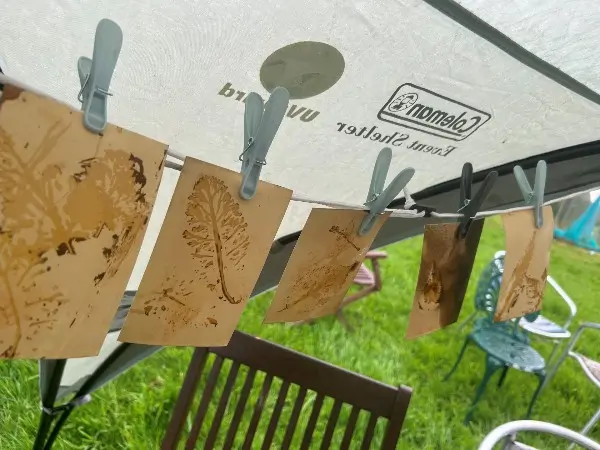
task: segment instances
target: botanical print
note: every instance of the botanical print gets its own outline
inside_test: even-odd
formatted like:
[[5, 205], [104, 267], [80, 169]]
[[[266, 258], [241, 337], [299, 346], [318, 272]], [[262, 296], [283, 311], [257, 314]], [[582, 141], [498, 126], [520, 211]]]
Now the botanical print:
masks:
[[103, 137], [91, 134], [83, 128], [81, 115], [49, 99], [13, 89], [0, 105], [0, 354], [4, 358], [27, 357], [66, 357], [95, 355], [103, 342], [109, 323], [126, 286], [152, 207], [162, 169], [165, 146], [109, 125]]
[[420, 269], [406, 337], [413, 338], [436, 330], [455, 322], [459, 316], [465, 294], [469, 281], [484, 221], [479, 220], [471, 222], [466, 238], [461, 238], [458, 234], [458, 223], [426, 225], [425, 229]]
[[443, 291], [442, 275], [435, 261], [431, 261], [430, 267], [427, 273], [427, 277], [423, 286], [422, 295], [418, 297], [418, 308], [425, 310], [434, 310], [439, 309]]
[[378, 231], [390, 215], [382, 215], [368, 234], [362, 237], [357, 232], [366, 214], [364, 211], [328, 209], [313, 209], [298, 241], [278, 287], [273, 301], [266, 315], [265, 322], [291, 322], [320, 317], [335, 312], [340, 305]]
[[535, 228], [532, 211], [522, 211], [502, 215], [506, 238], [506, 251], [504, 271], [498, 302], [494, 318], [497, 321], [504, 321], [537, 311], [541, 308], [547, 277], [554, 226], [552, 208], [547, 206], [543, 210], [543, 228]]
[[[184, 231], [183, 235], [189, 246], [193, 248], [192, 256], [201, 262], [201, 269], [197, 273], [200, 278], [208, 282], [207, 286], [212, 290], [219, 292], [219, 299], [224, 299], [232, 304], [240, 303], [242, 298], [234, 298], [229, 292], [227, 285], [230, 279], [235, 277], [233, 273], [226, 276], [225, 271], [225, 261], [230, 262], [232, 268], [236, 270], [244, 270], [243, 260], [246, 256], [249, 245], [249, 238], [247, 232], [248, 225], [245, 221], [239, 205], [228, 191], [227, 187], [223, 181], [213, 176], [203, 176], [195, 183], [193, 192], [188, 198], [188, 205], [186, 211], [187, 219], [190, 229]], [[211, 270], [216, 264], [218, 272]]]
[[218, 326], [218, 320], [208, 314], [203, 321], [195, 321], [201, 310], [188, 305], [188, 298], [193, 292], [192, 280], [201, 280], [209, 290], [217, 294], [219, 300], [224, 300], [232, 304], [240, 304], [242, 297], [234, 298], [227, 288], [228, 280], [235, 279], [233, 270], [225, 271], [225, 264], [238, 272], [244, 268], [243, 264], [249, 244], [249, 239], [246, 231], [247, 227], [239, 205], [228, 191], [224, 182], [213, 176], [200, 176], [188, 197], [185, 213], [188, 227], [182, 234], [191, 250], [191, 256], [199, 261], [192, 279], [182, 280], [176, 275], [167, 276], [160, 290], [150, 293], [144, 303], [144, 312], [146, 316], [160, 312], [170, 315], [167, 319], [173, 333], [182, 322], [187, 326], [200, 327]]
[[227, 345], [264, 264], [275, 235], [291, 199], [291, 191], [262, 181], [255, 197], [248, 201], [240, 198], [238, 192], [241, 182], [241, 174], [187, 157], [159, 237], [119, 340], [123, 341], [159, 345], [179, 345], [210, 346]]

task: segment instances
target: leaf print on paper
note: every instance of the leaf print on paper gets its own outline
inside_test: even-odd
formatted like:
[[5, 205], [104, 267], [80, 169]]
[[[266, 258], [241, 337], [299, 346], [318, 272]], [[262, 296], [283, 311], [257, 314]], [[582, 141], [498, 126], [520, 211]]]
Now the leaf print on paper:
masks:
[[164, 316], [166, 321], [170, 327], [172, 332], [182, 325], [187, 326], [193, 322], [200, 312], [199, 310], [188, 306], [187, 298], [192, 295], [191, 282], [179, 281], [173, 276], [167, 276], [160, 290], [155, 291], [144, 297], [143, 310], [131, 310], [135, 313], [142, 313], [146, 316], [155, 315], [158, 313]]
[[524, 257], [520, 259], [515, 268], [506, 290], [507, 294], [504, 298], [507, 300], [500, 304], [495, 316], [496, 320], [504, 320], [510, 317], [512, 311], [517, 305], [520, 298], [524, 296], [526, 300], [524, 305], [519, 305], [523, 310], [523, 314], [534, 312], [539, 310], [545, 288], [547, 276], [547, 269], [545, 269], [540, 279], [532, 277], [527, 273], [534, 255], [535, 241], [535, 234], [530, 240], [526, 248]]
[[134, 155], [124, 150], [110, 149], [97, 156], [79, 161], [48, 162], [72, 124], [59, 121], [49, 126], [38, 144], [27, 143], [23, 149], [17, 147], [9, 132], [0, 126], [0, 325], [14, 329], [12, 342], [0, 342], [0, 356], [10, 358], [18, 355], [19, 345], [23, 339], [30, 340], [42, 329], [53, 331], [62, 306], [71, 301], [53, 279], [53, 261], [66, 255], [76, 256], [78, 243], [99, 238], [104, 231], [112, 237], [112, 246], [101, 251], [107, 263], [106, 270], [88, 281], [96, 285], [113, 277], [130, 251], [136, 237], [146, 224], [151, 208], [145, 197], [146, 178], [142, 161]]
[[[291, 297], [286, 298], [285, 305], [276, 312], [282, 312], [294, 308], [303, 303], [308, 304], [301, 306], [302, 310], [297, 311], [303, 313], [315, 311], [322, 307], [337, 294], [348, 278], [359, 266], [361, 262], [357, 260], [344, 263], [340, 263], [339, 257], [344, 254], [346, 250], [350, 249], [354, 252], [359, 252], [360, 248], [353, 240], [355, 225], [353, 221], [344, 228], [337, 225], [331, 226], [328, 230], [334, 237], [334, 245], [328, 258], [321, 262], [315, 264], [311, 259], [311, 265], [303, 269], [290, 290]], [[354, 256], [360, 259], [360, 255]]]
[[291, 309], [305, 302], [310, 304], [298, 312], [309, 312], [318, 309], [326, 304], [337, 293], [348, 277], [357, 267], [361, 263], [357, 262], [351, 266], [341, 265], [319, 265], [311, 269], [304, 271], [302, 274], [294, 283], [291, 291], [294, 295], [295, 299], [291, 302], [287, 301], [284, 306], [276, 312], [282, 312]]
[[202, 327], [218, 326], [217, 320], [209, 316], [204, 318], [202, 322], [198, 321], [198, 316], [203, 315], [203, 308], [188, 301], [193, 295], [193, 281], [186, 281], [178, 279], [175, 275], [170, 275], [165, 278], [160, 289], [149, 293], [140, 298], [143, 302], [142, 307], [131, 309], [131, 313], [136, 314], [142, 314], [148, 317], [158, 315], [163, 318], [170, 328], [170, 333], [174, 333], [181, 327], [195, 326], [195, 328]]
[[[102, 158], [91, 158], [80, 162], [81, 171], [72, 176], [73, 189], [66, 201], [64, 211], [70, 219], [71, 226], [87, 230], [92, 237], [98, 237], [103, 230], [120, 230], [120, 233], [112, 234], [112, 245], [103, 249], [103, 255], [107, 262], [107, 270], [97, 275], [94, 280], [96, 285], [105, 278], [113, 276], [128, 253], [137, 235], [146, 225], [152, 207], [147, 201], [143, 190], [147, 181], [142, 160], [134, 155], [120, 150], [107, 150]], [[100, 206], [90, 213], [89, 209], [83, 214], [85, 204], [91, 198]]]
[[343, 230], [338, 226], [333, 226], [328, 230], [336, 235], [336, 240], [340, 240], [345, 243], [351, 246], [358, 251], [361, 249], [352, 241], [351, 237], [353, 230], [351, 229], [347, 230]]
[[431, 264], [423, 289], [423, 296], [418, 298], [418, 305], [420, 309], [427, 310], [434, 310], [439, 309], [443, 288], [441, 273], [434, 260]]
[[249, 248], [249, 238], [247, 232], [247, 224], [240, 209], [239, 205], [228, 191], [225, 182], [214, 176], [201, 176], [194, 185], [194, 189], [188, 197], [188, 202], [186, 210], [187, 221], [190, 229], [184, 231], [183, 236], [193, 251], [192, 256], [202, 262], [202, 268], [197, 275], [206, 282], [209, 289], [220, 292], [219, 298], [232, 304], [239, 304], [243, 298], [236, 298], [229, 292], [228, 283], [236, 271], [241, 271], [244, 267], [243, 262]]

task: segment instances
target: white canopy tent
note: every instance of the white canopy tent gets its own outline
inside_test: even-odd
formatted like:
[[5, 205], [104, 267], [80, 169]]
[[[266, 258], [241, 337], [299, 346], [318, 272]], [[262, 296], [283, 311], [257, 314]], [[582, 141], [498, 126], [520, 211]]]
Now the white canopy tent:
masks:
[[[107, 16], [123, 28], [124, 42], [111, 87], [108, 121], [167, 143], [175, 151], [239, 171], [238, 156], [243, 148], [243, 98], [253, 90], [268, 98], [268, 91], [280, 84], [291, 92], [290, 107], [271, 148], [262, 178], [311, 197], [359, 204], [365, 200], [373, 164], [382, 146], [393, 148], [392, 173], [411, 166], [417, 171], [409, 186], [416, 200], [444, 212], [457, 212], [459, 179], [464, 162], [472, 162], [479, 182], [490, 169], [499, 170], [499, 179], [485, 206], [490, 210], [518, 206], [523, 200], [511, 171], [519, 163], [532, 178], [538, 159], [548, 161], [547, 200], [600, 186], [600, 50], [600, 8], [595, 0], [514, 0], [508, 3], [483, 0], [379, 0], [375, 2], [309, 1], [297, 2], [259, 1], [119, 1], [85, 1], [79, 2], [31, 1], [0, 15], [2, 68], [7, 74], [76, 107], [79, 87], [76, 65], [78, 56], [91, 56], [96, 23]], [[89, 393], [159, 348], [120, 343], [115, 339], [149, 259], [177, 179], [177, 171], [165, 171], [145, 240], [123, 301], [99, 357], [67, 361], [45, 361], [41, 365], [40, 389], [45, 406], [52, 407], [59, 385], [61, 397], [79, 390], [79, 396]], [[255, 290], [257, 294], [276, 285], [312, 205], [292, 203]], [[377, 247], [422, 233], [424, 224], [440, 219], [394, 219], [389, 220], [374, 243]]]

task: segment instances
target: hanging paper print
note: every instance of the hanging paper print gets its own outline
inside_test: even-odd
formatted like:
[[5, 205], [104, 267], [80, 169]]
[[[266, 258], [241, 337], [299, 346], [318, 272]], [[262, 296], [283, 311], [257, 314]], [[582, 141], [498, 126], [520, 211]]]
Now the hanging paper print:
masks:
[[157, 242], [133, 304], [119, 338], [120, 341], [157, 345], [206, 346], [224, 346], [228, 344], [246, 303], [257, 281], [292, 195], [290, 190], [260, 181], [256, 195], [250, 200], [242, 200], [238, 194], [242, 179], [239, 173], [186, 157], [182, 171]]
[[407, 332], [406, 338], [413, 338], [437, 330], [455, 322], [458, 318], [469, 281], [479, 241], [485, 220], [473, 220], [470, 225], [466, 236], [462, 238], [458, 234], [459, 223], [426, 225], [424, 235], [419, 275]]
[[541, 308], [548, 270], [554, 227], [553, 213], [550, 205], [542, 208], [543, 214], [543, 224], [542, 228], [536, 228], [532, 211], [518, 211], [502, 215], [505, 233], [506, 245], [506, 252], [503, 275], [499, 297], [494, 319], [496, 321], [504, 321], [537, 311]]
[[124, 291], [138, 253], [155, 198], [162, 171], [166, 145], [111, 125], [107, 126], [102, 137], [84, 130], [81, 114], [51, 99], [6, 84], [0, 102], [0, 356], [4, 358], [59, 358], [95, 356], [103, 343], [108, 327]]
[[389, 216], [389, 212], [378, 216], [372, 229], [363, 236], [359, 236], [358, 230], [367, 213], [359, 210], [323, 209], [313, 209], [291, 256], [264, 321], [265, 323], [282, 322], [292, 322], [317, 318], [335, 312], [339, 307], [375, 237]]

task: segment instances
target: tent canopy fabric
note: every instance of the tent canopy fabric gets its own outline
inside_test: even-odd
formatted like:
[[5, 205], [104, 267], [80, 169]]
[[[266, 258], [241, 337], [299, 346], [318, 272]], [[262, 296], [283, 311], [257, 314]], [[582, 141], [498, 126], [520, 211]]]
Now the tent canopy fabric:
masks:
[[[600, 96], [572, 76], [595, 73], [600, 58], [583, 58], [575, 71], [562, 51], [552, 55], [556, 68], [536, 57], [514, 40], [527, 35], [527, 46], [544, 57], [560, 46], [539, 33], [533, 45], [527, 21], [506, 20], [497, 24], [512, 40], [449, 1], [385, 0], [371, 4], [316, 1], [282, 3], [270, 1], [178, 2], [176, 6], [156, 0], [125, 2], [37, 2], [0, 18], [4, 36], [19, 36], [27, 29], [26, 39], [16, 39], [3, 49], [10, 75], [76, 107], [79, 84], [75, 62], [80, 55], [91, 56], [96, 22], [109, 16], [123, 28], [124, 42], [111, 87], [109, 121], [167, 143], [176, 151], [239, 171], [238, 157], [243, 147], [243, 99], [251, 90], [269, 96], [264, 86], [285, 85], [294, 94], [286, 117], [273, 143], [262, 178], [310, 196], [360, 204], [365, 200], [371, 170], [379, 150], [386, 145], [393, 149], [392, 172], [413, 166], [417, 172], [410, 185], [413, 192], [457, 177], [467, 160], [479, 171], [518, 159], [598, 139], [600, 126]], [[127, 289], [135, 289], [139, 284], [177, 180], [175, 171], [165, 172], [146, 239]], [[295, 203], [290, 208], [277, 236], [300, 230], [312, 206]], [[587, 48], [578, 54], [596, 53], [594, 40], [581, 42], [580, 29], [563, 26], [566, 35], [561, 42]], [[534, 1], [530, 16], [540, 11], [547, 17], [553, 9]], [[482, 12], [484, 2], [466, 1], [463, 6]], [[580, 20], [586, 10], [579, 6], [574, 10]]]
[[[92, 56], [94, 30], [100, 18], [111, 18], [123, 28], [124, 43], [110, 89], [109, 121], [169, 144], [175, 151], [235, 170], [240, 168], [238, 157], [243, 148], [243, 99], [252, 90], [267, 98], [269, 90], [280, 84], [292, 93], [289, 109], [271, 148], [261, 178], [312, 197], [359, 204], [365, 201], [373, 165], [382, 146], [393, 149], [392, 173], [411, 166], [417, 171], [409, 187], [415, 198], [446, 213], [458, 210], [459, 175], [464, 162], [472, 162], [479, 180], [494, 167], [501, 175], [485, 206], [490, 209], [521, 205], [523, 200], [511, 172], [513, 166], [520, 163], [532, 179], [538, 158], [548, 161], [547, 199], [600, 186], [600, 82], [596, 76], [600, 71], [600, 12], [595, 0], [517, 0], [496, 3], [490, 0], [380, 0], [373, 2], [316, 1], [290, 2], [247, 0], [197, 1], [116, 0], [92, 2], [33, 1], [0, 15], [3, 43], [0, 48], [5, 73], [76, 107], [79, 87], [76, 65], [78, 56]], [[132, 297], [126, 294], [100, 357], [69, 362], [61, 380], [62, 395], [72, 391], [99, 366], [107, 380], [156, 349], [130, 345], [125, 349], [114, 340]], [[254, 293], [275, 287], [299, 232], [304, 224], [312, 205], [292, 202]], [[151, 254], [179, 174], [166, 169], [144, 243], [127, 289], [136, 290]], [[424, 224], [435, 219], [390, 219], [374, 244], [380, 246], [422, 233]], [[47, 389], [51, 363], [42, 363], [41, 389]]]
[[[75, 62], [80, 55], [92, 56], [95, 26], [102, 17], [109, 17], [123, 28], [124, 42], [111, 87], [109, 121], [169, 144], [173, 150], [239, 171], [238, 157], [243, 147], [243, 99], [251, 90], [269, 96], [263, 85], [282, 84], [298, 95], [291, 100], [287, 116], [274, 140], [262, 178], [314, 197], [362, 204], [368, 188], [371, 170], [379, 150], [386, 145], [393, 149], [392, 172], [413, 166], [417, 172], [410, 185], [413, 192], [458, 177], [464, 162], [471, 161], [476, 171], [599, 138], [600, 96], [573, 77], [585, 73], [593, 73], [599, 58], [584, 58], [574, 74], [562, 72], [560, 66], [571, 69], [562, 51], [554, 56], [555, 68], [544, 62], [514, 41], [526, 34], [527, 21], [496, 23], [512, 40], [475, 19], [458, 5], [448, 1], [386, 0], [371, 4], [316, 1], [282, 3], [270, 1], [178, 2], [176, 6], [158, 0], [125, 2], [35, 2], [0, 19], [4, 35], [19, 37], [27, 28], [27, 35], [2, 48], [10, 75], [76, 107], [79, 84]], [[137, 288], [155, 242], [177, 179], [177, 173], [168, 170], [164, 177], [146, 239], [128, 288]], [[282, 236], [300, 230], [312, 206], [295, 203], [289, 210], [278, 234]], [[578, 30], [563, 26], [566, 35], [561, 42], [586, 47], [585, 55], [595, 52], [595, 40], [581, 42]], [[534, 46], [528, 33], [528, 46], [543, 57], [560, 45], [538, 33]], [[541, 10], [546, 17], [553, 9], [533, 1], [532, 16]], [[484, 2], [464, 2], [464, 6], [480, 11]], [[577, 7], [578, 20], [583, 16], [584, 9]]]

